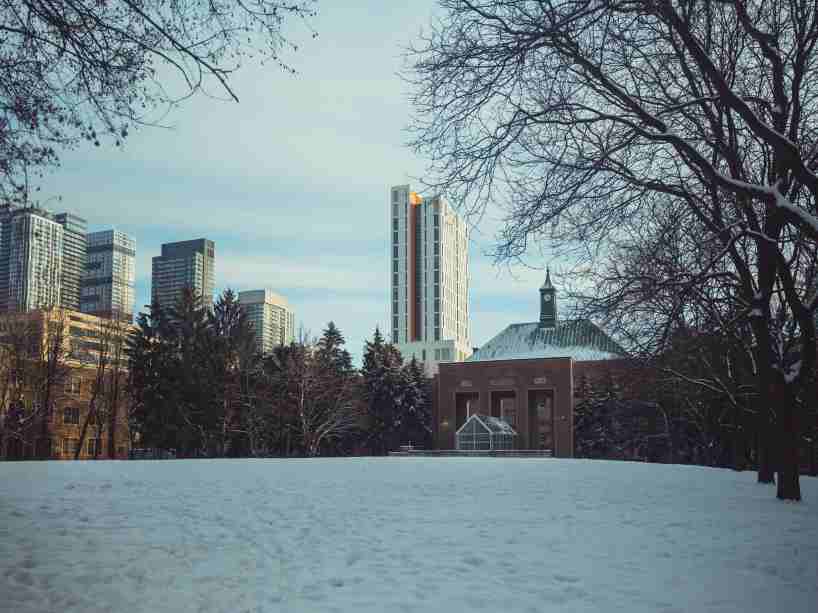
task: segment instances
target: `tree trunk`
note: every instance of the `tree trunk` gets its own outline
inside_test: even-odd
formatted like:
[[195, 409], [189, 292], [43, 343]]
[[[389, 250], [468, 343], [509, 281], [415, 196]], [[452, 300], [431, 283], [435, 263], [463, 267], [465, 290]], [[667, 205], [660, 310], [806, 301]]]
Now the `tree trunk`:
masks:
[[779, 446], [778, 461], [779, 465], [777, 495], [778, 499], [801, 501], [801, 496], [799, 478], [799, 433], [794, 402], [789, 394], [781, 394], [783, 402], [779, 406]]
[[812, 476], [818, 476], [818, 441], [814, 435], [810, 447], [810, 471]]
[[758, 472], [757, 479], [758, 483], [765, 483], [774, 484], [775, 480], [774, 471], [772, 465], [770, 447], [769, 443], [765, 440], [766, 436], [759, 434], [760, 440], [758, 450]]
[[767, 393], [762, 393], [761, 401], [758, 413], [756, 434], [757, 444], [757, 454], [758, 470], [757, 479], [758, 483], [775, 483], [771, 449], [771, 412], [769, 408], [768, 397]]
[[111, 383], [109, 409], [108, 432], [108, 455], [109, 459], [116, 459], [116, 449], [117, 441], [116, 432], [119, 415], [119, 369], [116, 368], [111, 379]]

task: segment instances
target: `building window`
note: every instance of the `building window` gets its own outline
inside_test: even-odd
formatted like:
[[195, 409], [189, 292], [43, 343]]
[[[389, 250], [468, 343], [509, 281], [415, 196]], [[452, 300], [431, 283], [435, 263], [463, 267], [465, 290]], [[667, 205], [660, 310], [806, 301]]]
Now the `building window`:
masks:
[[102, 451], [101, 439], [94, 438], [90, 438], [87, 442], [87, 452], [89, 456], [96, 456], [98, 452], [100, 455]]
[[69, 377], [65, 383], [65, 392], [68, 394], [79, 395], [81, 392], [81, 379], [77, 377]]
[[517, 424], [517, 413], [514, 398], [501, 398], [500, 403], [501, 419], [502, 419], [511, 426], [516, 428]]
[[63, 410], [63, 424], [70, 425], [79, 425], [79, 407], [65, 407]]
[[63, 438], [62, 442], [62, 446], [63, 454], [73, 456], [76, 452], [79, 446], [79, 439], [73, 438]]

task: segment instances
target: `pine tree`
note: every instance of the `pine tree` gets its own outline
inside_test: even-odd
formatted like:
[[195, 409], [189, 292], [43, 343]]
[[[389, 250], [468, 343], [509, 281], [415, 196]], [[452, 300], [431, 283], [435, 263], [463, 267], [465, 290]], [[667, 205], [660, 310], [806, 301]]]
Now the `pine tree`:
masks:
[[318, 344], [318, 351], [322, 359], [330, 362], [333, 368], [339, 372], [349, 374], [352, 370], [352, 362], [350, 354], [344, 347], [345, 343], [345, 339], [341, 332], [336, 326], [333, 321], [329, 321], [327, 328], [323, 332]]
[[131, 409], [128, 419], [132, 442], [142, 447], [170, 449], [179, 447], [177, 434], [182, 427], [181, 417], [177, 409], [178, 405], [179, 389], [174, 379], [176, 368], [176, 355], [165, 313], [157, 303], [153, 303], [148, 313], [139, 313], [136, 328], [127, 341], [126, 351], [129, 362], [129, 377], [128, 390], [131, 400]]
[[253, 386], [259, 358], [256, 354], [255, 335], [252, 324], [232, 290], [228, 288], [218, 298], [208, 319], [210, 333], [204, 337], [212, 342], [209, 351], [214, 379], [213, 386], [222, 404], [222, 423], [220, 441], [218, 446], [221, 454], [234, 456], [247, 451], [246, 429], [240, 426], [245, 421], [244, 410], [251, 401], [251, 390]]
[[431, 436], [432, 432], [431, 421], [431, 381], [426, 377], [422, 367], [413, 356], [409, 363], [404, 366], [402, 371], [403, 401], [399, 429], [401, 443], [409, 443], [416, 447], [427, 448], [431, 446]]
[[399, 438], [398, 426], [403, 404], [403, 394], [405, 387], [402, 381], [402, 359], [399, 352], [393, 345], [385, 343], [379, 329], [376, 328], [372, 342], [366, 341], [364, 353], [362, 375], [367, 406], [369, 433], [369, 446], [372, 452], [384, 454], [390, 449], [395, 447]]

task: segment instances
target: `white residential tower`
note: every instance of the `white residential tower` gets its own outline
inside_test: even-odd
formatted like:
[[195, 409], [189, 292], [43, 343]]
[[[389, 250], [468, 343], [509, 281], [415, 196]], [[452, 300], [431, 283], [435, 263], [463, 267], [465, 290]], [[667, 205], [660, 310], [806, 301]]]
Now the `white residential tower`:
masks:
[[64, 227], [54, 220], [49, 212], [33, 207], [15, 209], [7, 208], [3, 210], [0, 237], [0, 305], [4, 311], [19, 312], [60, 306], [63, 277], [63, 255]]
[[82, 285], [80, 304], [82, 312], [108, 318], [114, 318], [129, 322], [132, 321], [135, 303], [135, 240], [129, 235], [114, 229], [87, 234], [87, 260]]
[[428, 374], [436, 374], [439, 361], [462, 361], [471, 355], [468, 296], [469, 288], [468, 257], [468, 227], [441, 195], [425, 199], [412, 191], [409, 185], [398, 185], [390, 189], [391, 255], [391, 337], [406, 361], [414, 357], [423, 364]]

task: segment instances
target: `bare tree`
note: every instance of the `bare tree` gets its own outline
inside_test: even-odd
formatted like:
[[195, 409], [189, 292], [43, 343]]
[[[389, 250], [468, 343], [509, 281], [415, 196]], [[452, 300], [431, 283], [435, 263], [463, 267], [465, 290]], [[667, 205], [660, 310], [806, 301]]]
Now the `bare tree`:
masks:
[[118, 145], [126, 138], [131, 126], [157, 123], [156, 110], [163, 111], [198, 93], [219, 94], [239, 100], [228, 79], [245, 58], [254, 56], [291, 71], [281, 54], [283, 48], [297, 48], [281, 31], [286, 18], [307, 22], [315, 13], [315, 0], [235, 2], [231, 0], [168, 0], [0, 0], [0, 35], [3, 51], [0, 61], [0, 195], [26, 199], [28, 168], [57, 162], [60, 149], [86, 140], [97, 145], [107, 137]]
[[[754, 432], [769, 430], [769, 411], [757, 411], [757, 357], [751, 327], [737, 297], [740, 291], [728, 261], [713, 263], [705, 260], [718, 259], [716, 241], [702, 241], [704, 234], [694, 220], [679, 221], [678, 215], [663, 219], [649, 219], [610, 242], [607, 262], [576, 276], [590, 291], [577, 290], [572, 294], [584, 304], [584, 311], [604, 317], [609, 328], [627, 338], [634, 354], [653, 378], [641, 386], [644, 399], [658, 393], [665, 399], [655, 407], [661, 410], [670, 402], [675, 408], [674, 420], [690, 425], [705, 438], [731, 428], [734, 452], [739, 455], [739, 445], [750, 429]], [[765, 436], [755, 450], [761, 475], [772, 476], [769, 442]], [[670, 399], [665, 390], [697, 398], [690, 406], [681, 399]], [[747, 419], [752, 414], [756, 416], [751, 429]], [[718, 419], [713, 419], [712, 411], [718, 412]], [[733, 465], [742, 463], [737, 455]]]
[[126, 378], [125, 367], [127, 361], [126, 350], [127, 324], [121, 318], [116, 318], [106, 323], [108, 332], [111, 337], [110, 346], [110, 365], [106, 395], [107, 431], [107, 441], [108, 459], [116, 459], [116, 450], [120, 442], [117, 435], [121, 423], [126, 421], [122, 409], [122, 403], [124, 399], [124, 386]]
[[356, 374], [340, 373], [322, 359], [313, 343], [305, 345], [294, 345], [286, 355], [285, 362], [280, 374], [286, 382], [286, 392], [277, 398], [278, 410], [292, 409], [295, 415], [298, 432], [306, 455], [314, 456], [319, 454], [324, 444], [338, 439], [360, 427], [365, 412], [361, 402], [360, 383]]
[[70, 371], [66, 362], [67, 354], [66, 324], [65, 313], [62, 309], [51, 309], [38, 312], [39, 316], [36, 320], [36, 335], [35, 352], [33, 358], [33, 375], [31, 384], [33, 400], [42, 412], [41, 427], [41, 437], [46, 440], [51, 438], [50, 426], [52, 424], [57, 392], [63, 390]]
[[731, 277], [736, 308], [752, 332], [762, 404], [769, 409], [777, 431], [778, 498], [801, 499], [798, 475], [798, 402], [816, 363], [815, 247], [818, 242], [818, 126], [816, 122], [818, 6], [805, 0], [699, 0], [658, 2], [631, 0], [441, 0], [445, 15], [411, 53], [415, 94], [414, 147], [432, 158], [436, 186], [474, 211], [493, 201], [506, 203], [507, 221], [499, 240], [498, 256], [503, 260], [524, 257], [533, 241], [547, 240], [557, 253], [571, 253], [581, 267], [594, 267], [607, 258], [607, 245], [648, 220], [677, 216], [680, 223], [694, 223], [713, 258], [697, 258], [701, 267], [690, 271], [689, 283], [704, 284], [717, 269]]
[[[0, 343], [0, 450], [5, 458], [22, 456], [24, 448], [32, 445], [38, 433], [36, 427], [44, 417], [43, 407], [30, 398], [30, 387], [34, 371], [33, 359], [36, 354], [37, 339], [37, 327], [30, 317], [11, 316], [3, 319], [0, 325], [2, 336]], [[28, 400], [31, 410], [26, 410], [25, 405]]]
[[92, 354], [95, 363], [87, 365], [95, 369], [88, 406], [80, 431], [79, 442], [74, 458], [78, 460], [90, 427], [93, 431], [94, 441], [94, 460], [100, 456], [103, 437], [103, 431], [107, 428], [108, 457], [112, 459], [116, 457], [116, 431], [119, 425], [119, 411], [121, 378], [123, 374], [121, 369], [124, 356], [125, 330], [124, 324], [119, 319], [101, 319], [94, 334], [98, 349]]
[[66, 360], [65, 318], [59, 309], [7, 315], [2, 321], [3, 337], [0, 345], [0, 391], [2, 398], [0, 433], [2, 437], [5, 456], [22, 456], [25, 449], [34, 449], [34, 456], [47, 458], [51, 456], [50, 443], [54, 409], [56, 400], [64, 385], [69, 371]]

